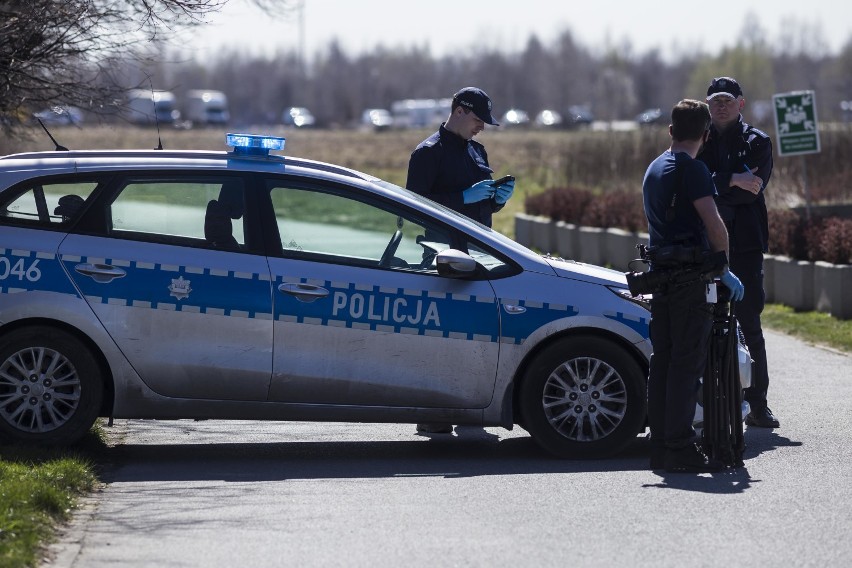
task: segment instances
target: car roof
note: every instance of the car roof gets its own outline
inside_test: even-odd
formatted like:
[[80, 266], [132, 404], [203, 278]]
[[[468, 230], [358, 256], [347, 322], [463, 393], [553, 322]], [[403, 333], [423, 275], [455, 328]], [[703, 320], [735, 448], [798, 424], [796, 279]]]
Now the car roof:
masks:
[[233, 152], [185, 150], [81, 150], [77, 151], [47, 151], [13, 154], [0, 157], [0, 172], [29, 171], [33, 175], [50, 172], [54, 173], [121, 168], [128, 169], [191, 169], [219, 168], [237, 171], [278, 171], [293, 167], [361, 179], [367, 181], [379, 181], [374, 176], [338, 165], [302, 158], [281, 155], [253, 156], [240, 155]]

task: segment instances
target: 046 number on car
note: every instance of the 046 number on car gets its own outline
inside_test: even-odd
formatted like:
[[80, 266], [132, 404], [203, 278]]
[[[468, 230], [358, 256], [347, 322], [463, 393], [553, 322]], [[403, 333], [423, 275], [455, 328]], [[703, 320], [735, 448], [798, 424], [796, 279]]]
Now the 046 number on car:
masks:
[[5, 280], [10, 277], [15, 278], [22, 282], [25, 279], [31, 282], [37, 282], [41, 277], [41, 272], [38, 266], [39, 259], [34, 260], [27, 266], [24, 258], [20, 258], [13, 263], [6, 257], [0, 257], [0, 280]]

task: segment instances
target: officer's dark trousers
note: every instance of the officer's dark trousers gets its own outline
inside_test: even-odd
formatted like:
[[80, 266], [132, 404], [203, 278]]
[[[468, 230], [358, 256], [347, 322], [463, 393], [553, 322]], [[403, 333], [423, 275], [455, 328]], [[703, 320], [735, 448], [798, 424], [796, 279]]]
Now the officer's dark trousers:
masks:
[[744, 298], [735, 305], [735, 313], [754, 364], [752, 379], [752, 387], [744, 390], [744, 399], [748, 402], [752, 409], [761, 410], [767, 406], [767, 393], [769, 380], [765, 344], [760, 318], [765, 304], [765, 292], [763, 284], [763, 253], [759, 251], [743, 253], [733, 253], [730, 258], [730, 269], [741, 281], [745, 289]]
[[693, 425], [698, 384], [698, 380], [704, 373], [712, 323], [712, 307], [706, 303], [705, 284], [698, 282], [675, 290], [665, 295], [655, 294], [651, 303], [650, 337], [653, 351], [651, 358], [648, 388], [648, 410], [652, 444], [658, 447], [663, 446], [677, 448], [690, 443], [696, 437]]

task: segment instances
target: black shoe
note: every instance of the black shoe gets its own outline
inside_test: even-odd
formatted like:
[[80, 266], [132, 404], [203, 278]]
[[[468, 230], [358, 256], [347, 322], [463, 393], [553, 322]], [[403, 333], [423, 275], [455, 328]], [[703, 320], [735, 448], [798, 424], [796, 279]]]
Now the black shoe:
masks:
[[709, 473], [718, 472], [724, 469], [724, 464], [717, 460], [707, 457], [699, 447], [698, 445], [693, 443], [678, 449], [668, 449], [665, 456], [664, 467], [667, 472], [686, 473]]
[[453, 431], [453, 424], [431, 423], [421, 423], [417, 425], [416, 430], [418, 434], [451, 434]]
[[750, 426], [765, 428], [776, 428], [780, 427], [780, 423], [769, 408], [767, 407], [762, 410], [753, 410], [746, 416], [745, 423]]
[[651, 451], [650, 462], [650, 470], [659, 470], [664, 469], [665, 465], [665, 457], [666, 451], [664, 447], [652, 447]]

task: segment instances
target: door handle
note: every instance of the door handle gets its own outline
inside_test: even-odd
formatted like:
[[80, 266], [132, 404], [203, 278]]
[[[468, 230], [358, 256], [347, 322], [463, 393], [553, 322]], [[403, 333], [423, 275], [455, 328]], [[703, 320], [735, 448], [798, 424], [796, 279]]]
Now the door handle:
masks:
[[304, 283], [283, 283], [278, 286], [279, 291], [296, 297], [300, 301], [309, 303], [321, 298], [329, 296], [329, 291], [323, 287]]
[[123, 269], [106, 264], [93, 263], [84, 263], [75, 265], [75, 270], [79, 273], [90, 277], [97, 282], [104, 283], [111, 282], [113, 279], [125, 277], [126, 273]]

